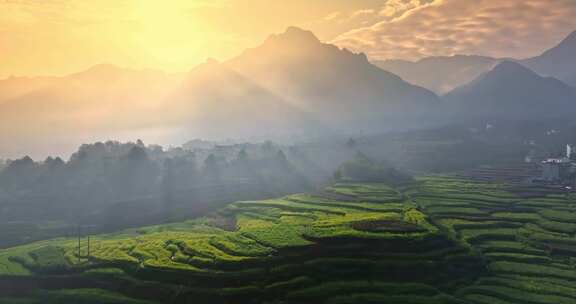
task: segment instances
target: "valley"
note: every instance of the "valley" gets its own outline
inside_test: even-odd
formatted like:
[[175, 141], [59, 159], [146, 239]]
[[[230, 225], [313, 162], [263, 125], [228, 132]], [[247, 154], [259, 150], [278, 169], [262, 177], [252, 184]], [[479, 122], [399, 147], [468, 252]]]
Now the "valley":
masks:
[[0, 0], [0, 153], [0, 304], [576, 304], [576, 30], [576, 0], [298, 0], [286, 2], [254, 0], [82, 0]]
[[132, 229], [112, 234], [91, 236], [89, 254], [84, 235], [78, 255], [78, 239], [68, 238], [46, 241], [0, 251], [0, 295], [5, 303], [38, 303], [29, 295], [41, 295], [45, 304], [65, 300], [72, 302], [95, 303], [319, 303], [476, 303], [574, 303], [576, 292], [572, 285], [576, 278], [572, 257], [576, 249], [576, 201], [571, 195], [536, 187], [521, 189], [505, 183], [472, 181], [463, 177], [423, 176], [410, 183], [392, 186], [375, 183], [337, 183], [318, 193], [289, 195], [278, 199], [236, 202], [207, 217], [178, 223]]

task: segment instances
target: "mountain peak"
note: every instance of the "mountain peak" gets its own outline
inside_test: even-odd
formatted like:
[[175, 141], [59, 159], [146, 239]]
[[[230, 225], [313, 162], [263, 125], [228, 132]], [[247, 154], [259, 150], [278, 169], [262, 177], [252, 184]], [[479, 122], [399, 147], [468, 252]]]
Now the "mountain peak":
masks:
[[117, 76], [129, 71], [112, 64], [98, 64], [93, 66], [92, 66], [85, 70], [71, 75], [72, 77], [89, 78], [94, 77], [103, 79]]
[[468, 118], [519, 120], [536, 120], [566, 118], [575, 110], [574, 99], [574, 90], [559, 80], [547, 77], [542, 77], [528, 68], [514, 61], [504, 61], [487, 73], [468, 84], [460, 87], [445, 95], [445, 99], [455, 105], [455, 112]]
[[565, 46], [569, 46], [575, 48], [576, 48], [576, 31], [574, 31], [566, 37], [560, 44], [559, 47]]
[[493, 68], [492, 73], [503, 74], [511, 75], [512, 74], [535, 74], [533, 71], [526, 67], [516, 62], [510, 61], [503, 61], [497, 65]]
[[320, 43], [320, 41], [313, 32], [299, 28], [294, 26], [289, 26], [284, 33], [271, 36], [270, 39], [284, 41], [292, 43], [302, 43], [315, 44]]
[[124, 69], [112, 64], [108, 64], [104, 63], [105, 64], [98, 64], [90, 67], [86, 70], [83, 72], [103, 73], [114, 72], [119, 71]]
[[573, 79], [576, 79], [576, 30], [562, 40], [559, 44], [543, 53], [542, 55], [524, 60], [523, 63], [531, 69], [542, 75], [554, 77], [567, 83], [574, 86], [576, 83]]
[[576, 31], [574, 31], [561, 41], [559, 44], [543, 53], [542, 55], [534, 58], [529, 59], [526, 61], [531, 62], [536, 61], [536, 64], [539, 64], [538, 61], [546, 60], [555, 62], [553, 64], [558, 64], [555, 61], [569, 60], [574, 58], [574, 54], [576, 54]]
[[312, 31], [306, 30], [299, 27], [293, 26], [288, 26], [283, 35], [304, 35], [311, 36], [315, 37], [315, 36]]

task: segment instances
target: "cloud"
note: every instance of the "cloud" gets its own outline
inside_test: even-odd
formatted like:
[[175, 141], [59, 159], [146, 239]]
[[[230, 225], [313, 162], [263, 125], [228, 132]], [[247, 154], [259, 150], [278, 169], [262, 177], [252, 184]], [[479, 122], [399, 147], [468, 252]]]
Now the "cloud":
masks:
[[332, 42], [346, 48], [367, 53], [374, 58], [381, 59], [398, 58], [415, 60], [423, 57], [462, 54], [478, 54], [499, 57], [527, 57], [535, 55], [552, 46], [576, 28], [576, 1], [572, 0], [440, 0], [431, 1], [415, 0], [389, 0], [379, 13], [379, 21], [349, 31], [338, 36]]
[[340, 17], [341, 13], [339, 12], [334, 12], [324, 17], [324, 20], [327, 21], [331, 21], [336, 19]]
[[366, 16], [373, 16], [376, 11], [373, 9], [364, 9], [356, 11], [351, 14], [351, 18], [356, 18]]
[[340, 23], [347, 23], [358, 22], [363, 24], [366, 23], [375, 23], [379, 21], [390, 21], [397, 18], [400, 18], [414, 10], [427, 6], [435, 0], [388, 0], [383, 2], [378, 9], [370, 8], [361, 9], [345, 14], [341, 13], [328, 15], [332, 18], [324, 18], [325, 21], [332, 21], [336, 20]]
[[420, 9], [429, 5], [434, 1], [431, 0], [388, 0], [384, 6], [378, 14], [392, 20], [397, 18], [401, 18], [406, 15], [416, 10]]

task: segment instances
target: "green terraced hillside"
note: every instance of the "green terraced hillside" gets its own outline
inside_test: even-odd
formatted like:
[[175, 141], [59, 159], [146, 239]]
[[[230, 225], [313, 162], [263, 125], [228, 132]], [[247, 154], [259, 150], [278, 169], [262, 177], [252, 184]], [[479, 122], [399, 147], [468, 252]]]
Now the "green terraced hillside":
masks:
[[210, 217], [185, 222], [135, 229], [116, 234], [92, 236], [89, 254], [83, 238], [79, 255], [76, 239], [57, 239], [0, 251], [0, 303], [328, 303], [341, 304], [364, 303], [537, 303], [576, 303], [576, 201], [567, 195], [522, 189], [502, 184], [476, 182], [458, 178], [434, 176], [419, 178], [413, 183], [394, 188], [381, 184], [336, 184], [316, 194], [298, 194], [272, 200], [236, 202]]

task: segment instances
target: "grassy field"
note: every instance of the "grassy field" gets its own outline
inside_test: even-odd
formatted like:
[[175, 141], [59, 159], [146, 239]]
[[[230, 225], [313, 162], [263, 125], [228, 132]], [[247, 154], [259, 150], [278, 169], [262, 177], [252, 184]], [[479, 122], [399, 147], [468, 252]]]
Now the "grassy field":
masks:
[[419, 177], [414, 183], [395, 188], [382, 184], [336, 184], [317, 194], [297, 194], [272, 200], [236, 202], [209, 217], [185, 222], [134, 229], [115, 234], [91, 236], [90, 256], [84, 242], [79, 255], [76, 240], [62, 239], [41, 242], [0, 251], [0, 303], [38, 303], [37, 298], [45, 298], [44, 303], [474, 303], [576, 303], [576, 201], [557, 193], [524, 197], [505, 184], [479, 182], [444, 176]]

